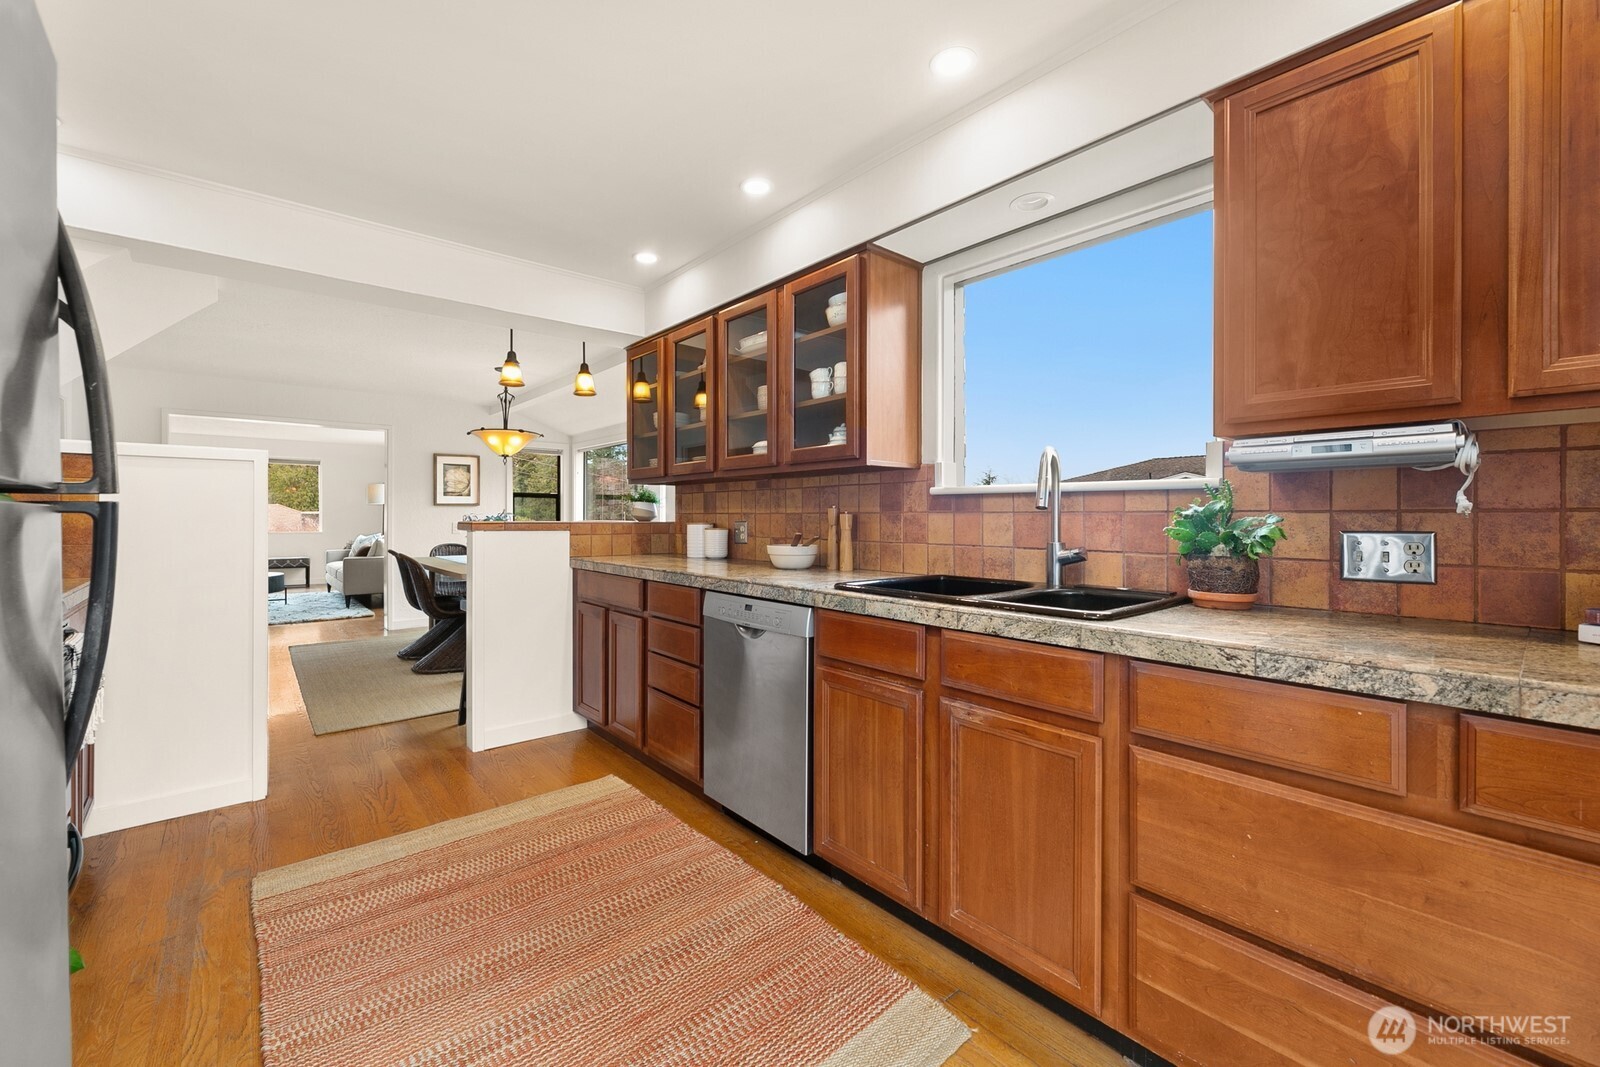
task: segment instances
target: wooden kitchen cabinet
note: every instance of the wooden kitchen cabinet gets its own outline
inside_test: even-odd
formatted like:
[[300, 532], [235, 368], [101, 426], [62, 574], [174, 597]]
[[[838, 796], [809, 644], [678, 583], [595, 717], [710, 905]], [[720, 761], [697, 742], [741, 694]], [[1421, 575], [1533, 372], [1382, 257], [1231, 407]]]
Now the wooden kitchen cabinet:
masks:
[[921, 686], [886, 681], [831, 666], [819, 666], [815, 671], [813, 839], [816, 854], [894, 900], [916, 911], [924, 903], [924, 694]]
[[[673, 331], [665, 337], [665, 366], [661, 423], [668, 457], [667, 473], [673, 477], [708, 474], [713, 469], [716, 422], [711, 416], [714, 370], [713, 320], [707, 317]], [[703, 408], [696, 402], [702, 388], [706, 394], [706, 404]]]
[[[664, 402], [663, 376], [665, 338], [657, 337], [636, 343], [627, 350], [627, 368], [626, 427], [628, 478], [630, 482], [659, 480], [667, 474], [667, 455], [662, 423], [670, 424], [671, 420]], [[633, 392], [641, 378], [648, 389], [649, 400], [634, 399]]]
[[635, 747], [642, 747], [644, 743], [644, 712], [646, 645], [645, 619], [641, 616], [611, 610], [607, 616], [607, 638], [609, 671], [607, 728]]
[[[698, 480], [750, 470], [785, 471], [887, 467], [914, 468], [920, 464], [920, 266], [878, 248], [866, 248], [630, 349], [630, 374], [665, 364], [660, 434], [667, 439], [666, 462], [656, 467], [651, 420], [630, 409], [630, 447], [636, 438], [647, 451], [629, 477], [636, 481]], [[691, 401], [701, 373], [708, 373], [705, 422]]]
[[1521, 0], [1511, 5], [1509, 164], [1509, 387], [1515, 397], [1600, 390], [1600, 117], [1600, 13], [1593, 4], [1574, 0]]
[[1462, 398], [1461, 107], [1461, 4], [1454, 4], [1212, 100], [1217, 114], [1217, 281], [1216, 421], [1218, 435], [1231, 436], [1313, 423], [1437, 407], [1445, 413]]
[[575, 711], [600, 727], [607, 725], [609, 670], [607, 654], [607, 610], [603, 605], [579, 601], [575, 606], [574, 652]]
[[939, 704], [948, 754], [942, 786], [940, 925], [1049, 990], [1093, 1014], [1100, 1010], [1102, 777], [1100, 739], [1065, 727], [1055, 717], [966, 700], [945, 699]]

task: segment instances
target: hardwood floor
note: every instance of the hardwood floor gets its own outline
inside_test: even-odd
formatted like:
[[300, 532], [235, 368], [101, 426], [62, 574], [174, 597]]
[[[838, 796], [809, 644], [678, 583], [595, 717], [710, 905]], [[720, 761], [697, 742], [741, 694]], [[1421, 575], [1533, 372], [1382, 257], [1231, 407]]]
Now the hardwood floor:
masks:
[[312, 735], [289, 661], [288, 646], [380, 635], [381, 617], [270, 628], [270, 774], [268, 799], [89, 839], [85, 868], [71, 902], [72, 938], [87, 964], [72, 980], [75, 1064], [226, 1065], [259, 1063], [258, 975], [249, 906], [249, 883], [257, 872], [610, 774], [629, 782], [784, 885], [838, 928], [945, 1002], [975, 1033], [950, 1064], [1124, 1067], [1122, 1057], [997, 979], [585, 731], [480, 753], [468, 752], [453, 713], [318, 737]]

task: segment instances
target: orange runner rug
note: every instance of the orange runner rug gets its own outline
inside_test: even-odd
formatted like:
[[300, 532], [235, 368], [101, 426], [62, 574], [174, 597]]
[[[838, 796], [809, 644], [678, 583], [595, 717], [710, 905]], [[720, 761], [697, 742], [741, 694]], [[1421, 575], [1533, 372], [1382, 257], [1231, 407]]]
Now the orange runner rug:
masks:
[[253, 882], [252, 899], [262, 981], [262, 1054], [267, 1067], [406, 1065], [767, 1065], [772, 1067], [941, 1064], [968, 1038], [967, 1028], [912, 983], [831, 927], [777, 884], [615, 777], [607, 778], [263, 873]]

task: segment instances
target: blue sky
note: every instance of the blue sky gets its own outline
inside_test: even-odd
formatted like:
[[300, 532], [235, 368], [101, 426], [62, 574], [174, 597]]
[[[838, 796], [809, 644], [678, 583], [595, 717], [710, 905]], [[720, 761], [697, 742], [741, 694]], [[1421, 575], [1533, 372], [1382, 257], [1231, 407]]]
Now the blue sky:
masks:
[[1210, 210], [1093, 245], [965, 286], [967, 483], [976, 483], [985, 469], [993, 469], [1003, 482], [1033, 482], [1042, 447], [1053, 444], [1060, 453], [1064, 478], [1153, 457], [1199, 454], [1212, 433], [1213, 224]]

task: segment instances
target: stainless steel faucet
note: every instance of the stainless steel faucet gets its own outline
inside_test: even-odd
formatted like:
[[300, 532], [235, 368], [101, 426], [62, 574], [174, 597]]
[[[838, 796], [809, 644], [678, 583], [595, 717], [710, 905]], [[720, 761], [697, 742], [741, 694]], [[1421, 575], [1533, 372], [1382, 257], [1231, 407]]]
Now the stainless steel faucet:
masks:
[[1037, 482], [1036, 509], [1050, 511], [1049, 540], [1045, 546], [1046, 560], [1046, 588], [1056, 589], [1061, 587], [1061, 570], [1063, 566], [1085, 562], [1086, 556], [1083, 549], [1064, 549], [1060, 539], [1061, 484], [1059, 457], [1053, 446], [1046, 446], [1040, 457]]

